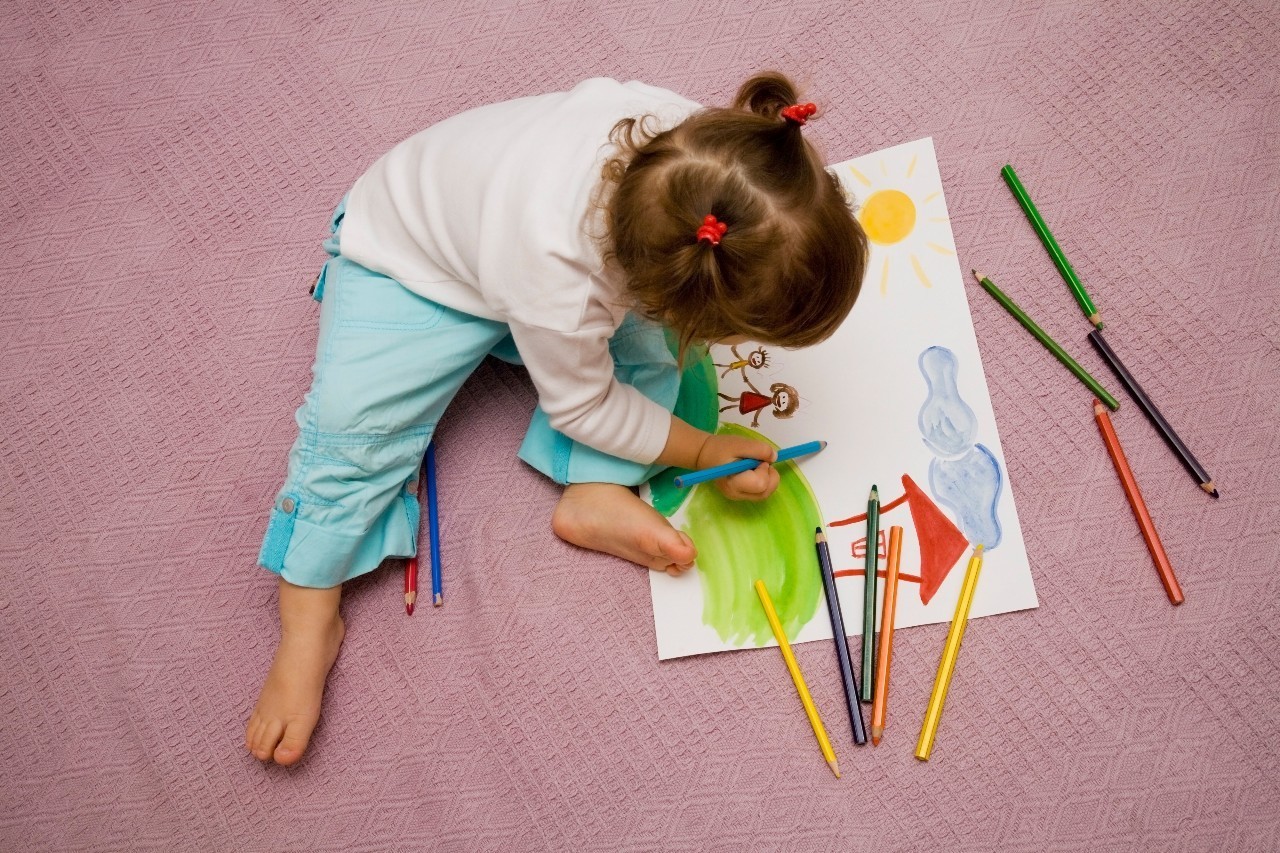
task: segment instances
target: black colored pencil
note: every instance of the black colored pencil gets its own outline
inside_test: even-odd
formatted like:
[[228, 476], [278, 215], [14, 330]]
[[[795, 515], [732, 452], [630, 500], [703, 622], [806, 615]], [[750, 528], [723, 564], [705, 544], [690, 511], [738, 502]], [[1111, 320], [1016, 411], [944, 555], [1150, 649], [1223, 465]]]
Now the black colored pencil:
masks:
[[1207, 471], [1190, 451], [1104, 338], [1100, 330], [1094, 329], [1088, 336], [1091, 342], [1124, 386], [1129, 394], [1143, 411], [1203, 490], [1216, 499], [1219, 494]]
[[847, 703], [854, 740], [856, 745], [865, 745], [867, 738], [859, 700], [859, 690], [853, 669], [836, 587], [833, 568], [825, 535], [819, 526], [815, 537], [817, 556], [823, 580], [824, 587], [842, 681]]

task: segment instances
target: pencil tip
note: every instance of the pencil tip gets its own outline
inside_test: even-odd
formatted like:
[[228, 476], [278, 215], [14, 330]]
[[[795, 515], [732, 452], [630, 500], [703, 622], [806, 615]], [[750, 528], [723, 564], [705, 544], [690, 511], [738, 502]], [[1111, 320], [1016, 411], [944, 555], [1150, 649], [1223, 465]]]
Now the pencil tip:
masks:
[[821, 543], [826, 542], [826, 538], [824, 533], [821, 527], [817, 527], [815, 535], [815, 541]]
[[832, 770], [834, 774], [837, 779], [841, 778], [841, 774], [836, 760], [834, 759], [827, 762], [829, 766]]
[[883, 727], [872, 727], [871, 739], [873, 744], [877, 746], [880, 742], [883, 734]]
[[412, 616], [414, 612], [415, 606], [412, 604], [406, 604], [406, 611], [407, 615]]
[[1214, 483], [1211, 481], [1199, 484], [1201, 488], [1214, 498], [1218, 498], [1219, 494]]
[[976, 280], [980, 282], [986, 277], [984, 274], [980, 273], [975, 269], [970, 269]]
[[442, 594], [436, 594], [434, 597], [434, 606], [438, 607], [443, 605], [443, 599]]

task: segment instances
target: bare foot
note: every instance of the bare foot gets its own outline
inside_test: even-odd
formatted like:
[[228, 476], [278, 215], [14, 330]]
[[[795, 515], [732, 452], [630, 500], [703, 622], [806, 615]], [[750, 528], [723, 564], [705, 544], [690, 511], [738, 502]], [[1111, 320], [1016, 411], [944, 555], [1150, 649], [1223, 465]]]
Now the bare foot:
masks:
[[281, 636], [272, 665], [246, 728], [245, 744], [250, 753], [262, 761], [273, 760], [280, 765], [292, 765], [302, 758], [319, 717], [326, 678], [336, 658], [346, 630], [338, 612], [341, 587], [314, 589], [296, 586], [281, 579], [280, 584]]
[[629, 489], [621, 485], [602, 483], [582, 483], [567, 486], [552, 518], [553, 531], [562, 539], [585, 548], [611, 554], [656, 571], [664, 571], [674, 576], [683, 573], [691, 566], [696, 556], [696, 547], [687, 535], [674, 529], [665, 517]]

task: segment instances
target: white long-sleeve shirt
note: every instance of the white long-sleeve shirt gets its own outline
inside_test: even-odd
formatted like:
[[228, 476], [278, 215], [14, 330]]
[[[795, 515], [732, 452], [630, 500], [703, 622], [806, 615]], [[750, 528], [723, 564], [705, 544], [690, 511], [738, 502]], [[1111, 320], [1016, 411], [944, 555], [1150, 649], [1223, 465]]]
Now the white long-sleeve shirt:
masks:
[[473, 109], [446, 119], [402, 142], [377, 161], [351, 189], [340, 238], [342, 254], [447, 307], [508, 324], [553, 429], [610, 455], [651, 463], [666, 445], [671, 413], [615, 378], [608, 343], [629, 308], [620, 276], [605, 270], [597, 240], [602, 222], [593, 204], [603, 165], [613, 151], [607, 136], [617, 122], [624, 117], [652, 115], [664, 130], [680, 122], [700, 106], [669, 91], [642, 84], [601, 78], [586, 80], [570, 91], [528, 97]]

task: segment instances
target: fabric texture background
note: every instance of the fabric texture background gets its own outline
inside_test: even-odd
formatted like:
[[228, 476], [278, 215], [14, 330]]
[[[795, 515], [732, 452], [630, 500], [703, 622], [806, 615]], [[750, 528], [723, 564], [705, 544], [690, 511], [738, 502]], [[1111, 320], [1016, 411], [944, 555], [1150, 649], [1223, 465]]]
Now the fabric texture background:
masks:
[[[16, 0], [0, 5], [0, 165], [5, 295], [0, 313], [0, 850], [1272, 850], [1280, 848], [1276, 734], [1280, 704], [1280, 357], [1280, 14], [1272, 0], [782, 2], [517, 2]], [[834, 162], [921, 136], [934, 137], [962, 266], [985, 270], [1089, 369], [1120, 390], [1085, 339], [1088, 327], [998, 173], [1012, 162], [1104, 315], [1109, 339], [1217, 480], [1221, 501], [1205, 498], [1130, 401], [1113, 418], [1187, 596], [1180, 609], [1167, 603], [1093, 422], [1089, 394], [971, 281], [970, 301], [1042, 607], [971, 623], [930, 764], [911, 755], [947, 626], [897, 633], [889, 725], [881, 747], [852, 747], [830, 645], [796, 648], [846, 775], [837, 782], [825, 767], [776, 649], [657, 662], [645, 572], [558, 541], [548, 525], [560, 489], [515, 459], [535, 399], [522, 369], [488, 361], [461, 392], [438, 432], [446, 606], [404, 616], [398, 562], [349, 585], [343, 606], [348, 630], [310, 753], [297, 768], [263, 767], [243, 751], [243, 730], [276, 643], [275, 576], [253, 566], [313, 359], [318, 307], [306, 293], [324, 259], [327, 212], [371, 161], [404, 136], [463, 108], [605, 75], [666, 86], [706, 103], [726, 103], [749, 73], [774, 66], [795, 75], [825, 114], [805, 129]]]

